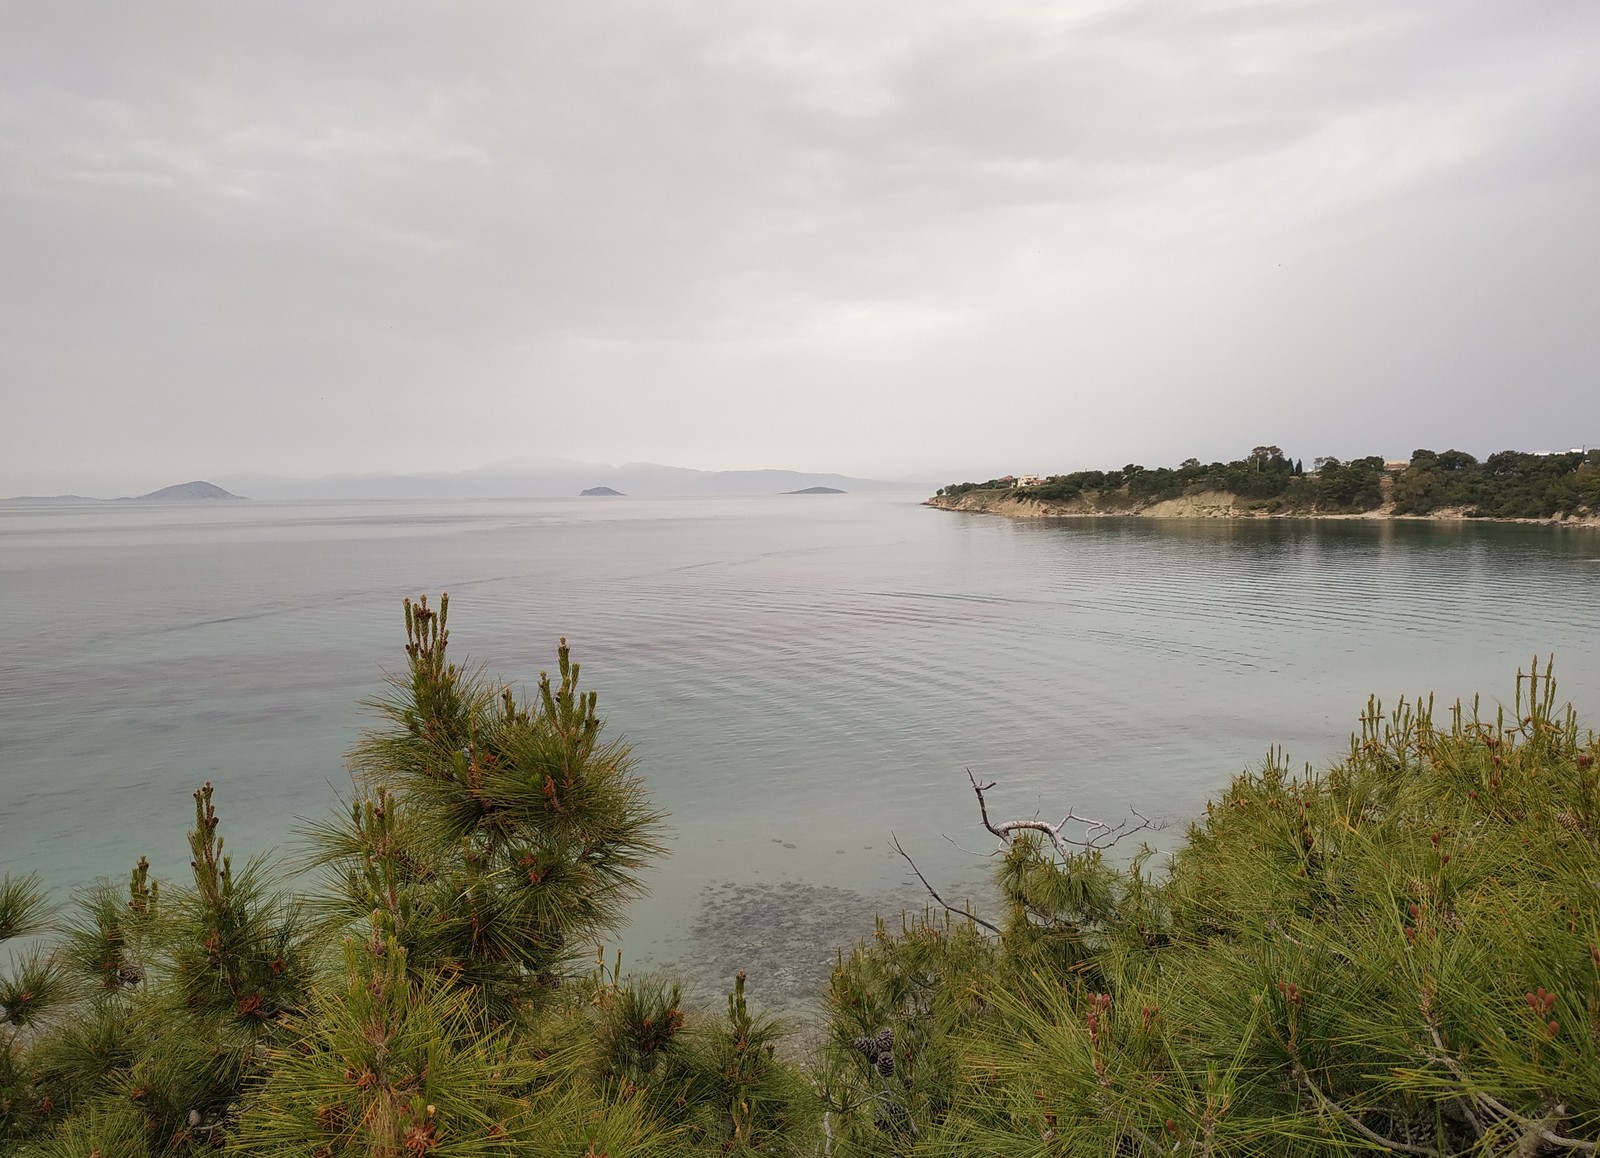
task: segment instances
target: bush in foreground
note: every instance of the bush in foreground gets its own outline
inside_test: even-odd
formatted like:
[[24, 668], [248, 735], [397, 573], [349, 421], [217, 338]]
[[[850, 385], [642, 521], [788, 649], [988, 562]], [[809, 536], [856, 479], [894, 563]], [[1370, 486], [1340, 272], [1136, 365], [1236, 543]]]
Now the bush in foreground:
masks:
[[[1600, 1134], [1600, 744], [1555, 704], [1548, 668], [1519, 676], [1512, 712], [1453, 709], [1441, 727], [1429, 702], [1402, 704], [1387, 716], [1370, 703], [1347, 759], [1323, 774], [1293, 775], [1276, 754], [1213, 801], [1161, 878], [1107, 864], [1104, 828], [1069, 837], [1037, 822], [987, 823], [1003, 842], [997, 874], [1006, 909], [993, 937], [948, 912], [861, 947], [834, 973], [830, 1121], [842, 1153], [1196, 1155], [1390, 1153], [1449, 1155], [1594, 1154]], [[860, 1042], [894, 1043], [890, 1063]]]
[[594, 693], [583, 691], [563, 640], [557, 682], [543, 676], [531, 703], [448, 660], [447, 599], [435, 611], [423, 600], [406, 603], [407, 671], [378, 707], [385, 721], [354, 749], [355, 791], [342, 816], [309, 832], [321, 885], [291, 895], [259, 861], [236, 873], [224, 850], [210, 783], [197, 792], [191, 886], [157, 885], [142, 861], [125, 893], [104, 884], [84, 895], [63, 925], [32, 878], [0, 878], [0, 940], [56, 932], [56, 945], [25, 952], [0, 979], [0, 1152], [108, 1158], [212, 1152], [293, 1156], [542, 1154], [576, 1157], [808, 1152], [816, 1105], [800, 1072], [775, 1057], [776, 1024], [749, 1014], [740, 976], [724, 1017], [686, 1017], [673, 988], [596, 968], [592, 949], [639, 891], [639, 870], [658, 854], [659, 814], [648, 804], [626, 745], [605, 740]]

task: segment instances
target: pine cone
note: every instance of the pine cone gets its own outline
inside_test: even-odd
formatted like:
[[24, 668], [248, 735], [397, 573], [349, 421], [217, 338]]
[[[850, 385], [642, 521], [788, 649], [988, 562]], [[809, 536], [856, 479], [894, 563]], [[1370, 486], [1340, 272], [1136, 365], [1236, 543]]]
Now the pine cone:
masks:
[[852, 1046], [865, 1057], [882, 1077], [891, 1077], [894, 1073], [894, 1059], [893, 1055], [894, 1037], [892, 1029], [886, 1027], [871, 1039], [860, 1037], [853, 1039]]

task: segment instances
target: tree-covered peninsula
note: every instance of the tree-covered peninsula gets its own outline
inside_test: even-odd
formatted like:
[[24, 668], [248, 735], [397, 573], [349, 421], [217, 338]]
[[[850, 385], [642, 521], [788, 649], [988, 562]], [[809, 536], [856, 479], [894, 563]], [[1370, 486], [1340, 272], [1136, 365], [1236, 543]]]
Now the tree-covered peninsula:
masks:
[[1205, 464], [1192, 457], [1175, 468], [1128, 465], [1114, 471], [1087, 470], [1045, 477], [1005, 478], [943, 486], [929, 504], [940, 507], [1014, 514], [1281, 515], [1360, 515], [1559, 520], [1600, 518], [1600, 449], [1545, 455], [1503, 450], [1481, 461], [1463, 451], [1416, 450], [1407, 463], [1388, 462], [1376, 455], [1345, 461], [1330, 457], [1314, 459], [1309, 470], [1274, 446], [1260, 446], [1240, 460]]
[[627, 976], [595, 951], [659, 850], [660, 823], [626, 745], [610, 738], [563, 644], [558, 672], [526, 700], [447, 656], [447, 607], [406, 603], [406, 662], [376, 728], [354, 747], [355, 793], [308, 833], [310, 868], [293, 878], [227, 856], [210, 783], [197, 790], [187, 879], [160, 879], [142, 859], [125, 885], [102, 882], [59, 912], [30, 876], [0, 876], [0, 939], [24, 946], [0, 968], [0, 1154], [124, 1158], [220, 1153], [321, 1158], [508, 1155], [625, 1158], [706, 1155], [928, 1156], [1585, 1155], [1600, 1149], [1600, 740], [1556, 700], [1548, 666], [1520, 672], [1507, 707], [1367, 704], [1345, 759], [1326, 771], [1294, 770], [1278, 752], [1224, 788], [1164, 863], [1136, 845], [1141, 821], [1008, 819], [1005, 786], [971, 780], [974, 831], [994, 840], [995, 908], [979, 913], [928, 886], [930, 909], [890, 920], [838, 959], [809, 1052], [783, 1048], [783, 1027], [751, 1010], [741, 973], [721, 1010], [690, 1011], [670, 978]]

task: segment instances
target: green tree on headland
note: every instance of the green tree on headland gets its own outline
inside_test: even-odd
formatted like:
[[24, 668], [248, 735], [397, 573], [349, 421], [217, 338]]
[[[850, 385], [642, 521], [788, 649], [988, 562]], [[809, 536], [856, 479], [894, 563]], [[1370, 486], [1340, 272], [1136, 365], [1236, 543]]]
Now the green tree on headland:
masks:
[[1452, 450], [1439, 454], [1420, 449], [1413, 454], [1409, 468], [1396, 477], [1394, 492], [1396, 513], [1423, 514], [1439, 509], [1458, 508], [1480, 517], [1507, 518], [1549, 518], [1559, 514], [1600, 510], [1600, 451], [1537, 455], [1503, 450], [1480, 463], [1467, 453]]
[[[1020, 488], [1006, 479], [950, 484], [937, 494], [951, 499], [977, 491], [1000, 492], [1042, 501], [1087, 501], [1096, 509], [1117, 510], [1195, 494], [1222, 492], [1266, 513], [1347, 514], [1375, 511], [1391, 500], [1395, 515], [1426, 515], [1451, 509], [1472, 518], [1543, 518], [1600, 514], [1600, 451], [1539, 455], [1502, 451], [1480, 463], [1466, 452], [1416, 450], [1405, 469], [1390, 472], [1379, 455], [1344, 461], [1331, 457], [1318, 457], [1310, 474], [1275, 446], [1257, 446], [1245, 459], [1205, 464], [1192, 457], [1176, 468], [1148, 468], [1132, 464], [1111, 472], [1088, 470], [1047, 477], [1042, 484]], [[1386, 494], [1386, 477], [1392, 481], [1392, 493]]]

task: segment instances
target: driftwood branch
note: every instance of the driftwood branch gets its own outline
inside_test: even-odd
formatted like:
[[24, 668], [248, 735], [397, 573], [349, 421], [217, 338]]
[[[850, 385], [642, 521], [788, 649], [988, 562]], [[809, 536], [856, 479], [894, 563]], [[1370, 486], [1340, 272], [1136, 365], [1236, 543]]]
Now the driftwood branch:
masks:
[[891, 846], [906, 862], [932, 898], [942, 906], [946, 911], [965, 918], [985, 928], [998, 935], [1001, 931], [998, 926], [975, 914], [965, 907], [959, 908], [947, 902], [931, 884], [901, 845], [896, 835], [891, 832]]
[[[996, 786], [994, 782], [980, 784], [968, 768], [967, 773], [978, 801], [982, 822], [985, 828], [1000, 840], [1002, 848], [1009, 846], [1019, 831], [1036, 831], [1044, 834], [1060, 857], [1067, 859], [1079, 852], [1108, 849], [1125, 837], [1152, 827], [1151, 821], [1136, 812], [1132, 815], [1140, 822], [1134, 826], [1128, 820], [1114, 826], [1102, 820], [1080, 816], [1070, 809], [1058, 824], [1035, 819], [994, 822], [989, 815], [985, 793]], [[1086, 826], [1078, 836], [1068, 836], [1064, 830], [1073, 823]]]

